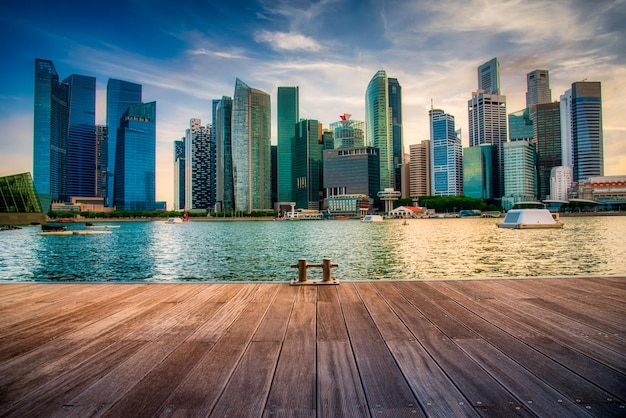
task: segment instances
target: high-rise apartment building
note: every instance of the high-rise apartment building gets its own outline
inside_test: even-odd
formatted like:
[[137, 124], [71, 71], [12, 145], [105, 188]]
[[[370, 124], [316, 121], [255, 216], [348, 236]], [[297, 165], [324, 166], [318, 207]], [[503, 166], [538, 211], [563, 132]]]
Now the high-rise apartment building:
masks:
[[66, 195], [66, 149], [68, 122], [68, 86], [59, 81], [59, 76], [51, 60], [35, 59], [34, 112], [33, 171], [33, 182], [42, 202], [42, 207], [45, 212], [49, 211], [52, 200], [64, 199]]
[[409, 196], [416, 202], [420, 196], [429, 196], [431, 191], [430, 180], [430, 140], [424, 140], [417, 144], [412, 144], [409, 146], [410, 152], [409, 172], [410, 184]]
[[537, 69], [527, 74], [527, 81], [526, 104], [527, 108], [533, 105], [542, 104], [551, 102], [551, 92], [549, 80], [549, 71], [547, 70]]
[[388, 78], [388, 89], [389, 105], [391, 112], [392, 146], [393, 152], [394, 182], [396, 191], [401, 189], [401, 167], [403, 163], [404, 152], [403, 143], [402, 112], [402, 101], [401, 86], [396, 78]]
[[545, 103], [530, 106], [534, 130], [534, 141], [536, 145], [537, 161], [537, 189], [536, 194], [539, 200], [544, 200], [550, 197], [550, 180], [552, 168], [560, 166], [562, 161], [561, 138], [560, 105], [557, 101], [553, 103]]
[[462, 146], [460, 138], [457, 137], [455, 126], [454, 116], [447, 114], [442, 110], [438, 109], [431, 109], [429, 112], [430, 128], [430, 147], [431, 169], [431, 195], [436, 196], [455, 196], [463, 194], [462, 153]]
[[299, 121], [299, 87], [295, 87], [278, 87], [277, 96], [277, 165], [278, 163], [277, 172], [278, 177], [277, 182], [277, 198], [279, 202], [290, 202], [294, 200], [293, 193], [293, 171], [292, 162], [293, 154], [292, 149], [293, 143], [296, 133], [296, 125]]
[[348, 148], [363, 147], [365, 144], [365, 126], [364, 122], [351, 119], [351, 114], [342, 114], [339, 121], [333, 122], [329, 125], [330, 129], [333, 133], [334, 143], [334, 148]]
[[304, 209], [322, 209], [323, 193], [322, 162], [324, 146], [322, 132], [322, 125], [316, 120], [301, 120], [296, 127], [296, 133], [292, 151], [292, 173], [293, 182], [292, 186], [293, 190], [292, 195], [297, 208]]
[[510, 209], [515, 202], [524, 201], [532, 201], [536, 200], [536, 191], [535, 187], [536, 183], [536, 158], [535, 143], [527, 141], [512, 141], [504, 144], [504, 163], [505, 167], [504, 188], [503, 205], [506, 209]]
[[122, 116], [117, 138], [115, 165], [114, 204], [117, 210], [129, 211], [148, 210], [154, 210], [155, 204], [156, 138], [156, 102], [149, 102], [130, 106]]
[[126, 81], [114, 79], [109, 79], [107, 85], [107, 123], [109, 135], [108, 141], [107, 182], [107, 189], [106, 200], [108, 207], [113, 205], [116, 152], [118, 132], [122, 122], [121, 118], [130, 106], [142, 103], [142, 85]]
[[185, 207], [189, 210], [213, 210], [214, 200], [213, 192], [214, 190], [214, 176], [211, 137], [211, 125], [203, 126], [200, 118], [191, 118], [189, 127], [186, 131], [185, 144], [186, 169], [185, 178]]
[[601, 82], [573, 82], [571, 90], [572, 99], [571, 106], [571, 138], [573, 161], [573, 182], [594, 176], [604, 176], [604, 170], [602, 107]]
[[393, 140], [392, 111], [389, 101], [389, 86], [386, 71], [380, 70], [373, 77], [369, 83], [366, 91], [365, 100], [366, 107], [365, 111], [366, 117], [366, 145], [378, 148], [379, 152], [380, 172], [380, 190], [395, 187], [395, 177], [393, 157]]
[[574, 163], [572, 137], [571, 133], [572, 117], [572, 90], [570, 89], [560, 96], [560, 106], [561, 130], [562, 166], [568, 166], [573, 167]]
[[107, 182], [108, 146], [108, 127], [105, 125], [96, 125], [96, 197], [106, 198], [107, 188]]
[[484, 200], [492, 199], [493, 195], [493, 183], [494, 179], [493, 172], [495, 166], [496, 148], [492, 145], [487, 144], [478, 146], [465, 148], [463, 151], [463, 173], [464, 195], [468, 197], [486, 199]]
[[184, 137], [180, 140], [174, 141], [174, 195], [173, 210], [180, 210], [185, 209], [185, 139]]
[[234, 211], [234, 205], [233, 163], [232, 156], [232, 112], [233, 102], [231, 97], [223, 96], [217, 105], [215, 110], [216, 114], [214, 127], [215, 131], [216, 145], [216, 202], [218, 207], [217, 211]]
[[94, 77], [72, 74], [62, 82], [68, 86], [68, 130], [66, 146], [66, 171], [67, 195], [65, 199], [68, 202], [70, 197], [91, 197], [96, 196], [96, 161], [95, 92], [96, 81]]
[[472, 93], [472, 99], [468, 101], [469, 137], [470, 148], [486, 144], [496, 146], [495, 165], [493, 169], [493, 195], [486, 199], [499, 198], [504, 194], [504, 181], [503, 152], [502, 145], [507, 142], [507, 129], [506, 96], [500, 95], [499, 66], [498, 60], [496, 58], [478, 67], [479, 90]]
[[271, 120], [270, 95], [258, 89], [251, 88], [243, 81], [236, 79], [233, 101], [232, 124], [232, 146], [235, 200], [235, 209], [249, 213], [255, 210], [272, 210], [271, 193], [271, 149], [270, 136]]

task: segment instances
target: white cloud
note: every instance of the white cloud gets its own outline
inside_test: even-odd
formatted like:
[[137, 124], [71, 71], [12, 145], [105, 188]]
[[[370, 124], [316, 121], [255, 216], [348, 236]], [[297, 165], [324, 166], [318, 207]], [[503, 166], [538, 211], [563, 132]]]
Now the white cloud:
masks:
[[280, 50], [285, 50], [292, 51], [296, 50], [315, 51], [320, 51], [323, 46], [314, 39], [298, 33], [288, 32], [290, 33], [278, 32], [273, 32], [263, 30], [265, 31], [259, 31], [254, 34], [254, 37], [257, 42], [264, 42], [269, 44], [273, 49]]

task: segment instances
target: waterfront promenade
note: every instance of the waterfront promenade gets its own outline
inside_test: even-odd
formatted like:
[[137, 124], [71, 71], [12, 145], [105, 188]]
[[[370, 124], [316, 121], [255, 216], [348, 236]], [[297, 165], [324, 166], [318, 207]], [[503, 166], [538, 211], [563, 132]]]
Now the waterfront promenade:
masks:
[[565, 417], [582, 416], [626, 416], [626, 277], [587, 277], [490, 280], [343, 282], [338, 286], [290, 286], [286, 283], [110, 284], [0, 284], [0, 416], [194, 416], [265, 417], [284, 416], [318, 417], [521, 416]]

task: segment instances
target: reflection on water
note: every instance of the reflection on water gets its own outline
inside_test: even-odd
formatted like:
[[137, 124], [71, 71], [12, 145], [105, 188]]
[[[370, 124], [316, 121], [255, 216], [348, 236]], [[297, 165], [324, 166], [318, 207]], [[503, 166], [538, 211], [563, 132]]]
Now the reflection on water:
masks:
[[[401, 221], [387, 220], [381, 224], [369, 224], [356, 221], [314, 221], [280, 222], [245, 221], [221, 222], [192, 222], [180, 225], [169, 225], [162, 222], [124, 222], [109, 235], [37, 236], [38, 227], [0, 233], [0, 281], [248, 281], [261, 280], [286, 281], [296, 276], [296, 270], [289, 267], [301, 257], [318, 264], [324, 258], [330, 258], [340, 266], [333, 274], [343, 280], [382, 279], [420, 279], [600, 275], [626, 275], [626, 240], [621, 231], [626, 231], [626, 217], [564, 218], [565, 227], [561, 230], [514, 230], [497, 228], [495, 219], [437, 219], [409, 220], [406, 226]], [[318, 278], [321, 270], [310, 270], [309, 277]], [[83, 224], [73, 224], [70, 228], [82, 228]]]

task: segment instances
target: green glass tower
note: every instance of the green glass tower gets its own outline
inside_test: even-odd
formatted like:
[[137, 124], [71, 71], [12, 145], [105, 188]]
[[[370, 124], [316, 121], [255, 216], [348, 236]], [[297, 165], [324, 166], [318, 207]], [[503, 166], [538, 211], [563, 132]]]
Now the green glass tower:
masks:
[[321, 126], [317, 120], [303, 120], [297, 124], [296, 133], [293, 149], [293, 200], [296, 204], [296, 208], [307, 209], [320, 209], [320, 193], [323, 189], [322, 166], [323, 153], [324, 147]]
[[393, 139], [391, 109], [389, 105], [388, 88], [388, 80], [385, 70], [380, 70], [374, 76], [368, 85], [365, 96], [366, 132], [366, 145], [375, 147], [379, 149], [380, 175], [380, 190], [387, 188], [394, 188], [395, 184], [394, 177], [393, 150], [392, 137]]
[[292, 150], [296, 129], [296, 125], [299, 120], [299, 87], [278, 87], [277, 100], [277, 140], [278, 144], [277, 151], [277, 180], [278, 194], [277, 198], [279, 202], [289, 202], [294, 201], [292, 185]]

